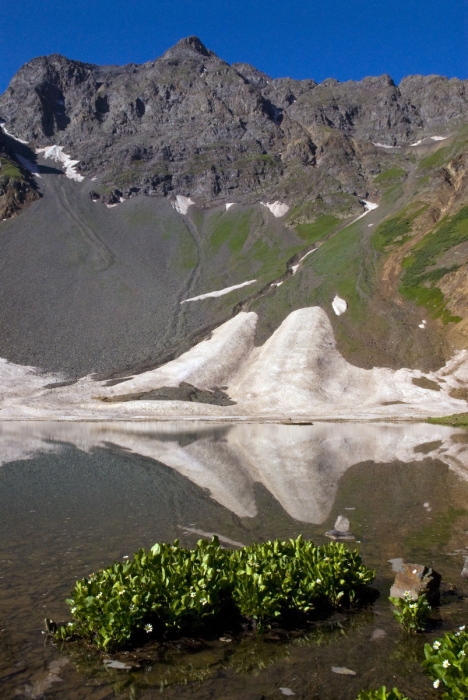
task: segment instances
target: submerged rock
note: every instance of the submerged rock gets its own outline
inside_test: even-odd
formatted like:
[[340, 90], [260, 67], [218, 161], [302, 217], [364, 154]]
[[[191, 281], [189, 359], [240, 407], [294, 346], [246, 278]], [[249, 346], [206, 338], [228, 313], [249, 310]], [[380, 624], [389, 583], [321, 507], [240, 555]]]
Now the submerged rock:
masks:
[[394, 583], [391, 588], [390, 593], [390, 597], [403, 598], [405, 593], [409, 593], [412, 599], [416, 600], [420, 595], [425, 594], [429, 603], [435, 606], [439, 601], [441, 577], [437, 572], [423, 565], [406, 563], [402, 565], [396, 575]]

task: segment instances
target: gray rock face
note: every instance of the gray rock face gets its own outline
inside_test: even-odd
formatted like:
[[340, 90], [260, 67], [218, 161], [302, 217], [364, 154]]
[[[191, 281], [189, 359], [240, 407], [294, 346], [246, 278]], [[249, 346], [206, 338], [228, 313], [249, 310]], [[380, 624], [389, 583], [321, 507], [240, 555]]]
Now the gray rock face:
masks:
[[366, 197], [371, 191], [376, 164], [386, 154], [372, 145], [371, 141], [391, 145], [404, 144], [461, 120], [468, 107], [467, 81], [451, 80], [437, 76], [406, 78], [398, 88], [388, 75], [343, 83], [330, 79], [318, 85], [312, 80], [272, 79], [248, 64], [228, 65], [193, 36], [179, 42], [158, 59], [147, 64], [103, 67], [71, 60], [56, 54], [31, 60], [15, 76], [0, 100], [0, 114], [11, 132], [37, 146], [57, 144], [80, 162], [79, 169], [86, 176], [99, 176], [102, 199], [111, 203], [114, 189], [128, 197], [135, 194], [191, 196], [202, 207], [229, 201], [249, 203], [265, 198], [283, 198], [292, 204], [337, 191]]

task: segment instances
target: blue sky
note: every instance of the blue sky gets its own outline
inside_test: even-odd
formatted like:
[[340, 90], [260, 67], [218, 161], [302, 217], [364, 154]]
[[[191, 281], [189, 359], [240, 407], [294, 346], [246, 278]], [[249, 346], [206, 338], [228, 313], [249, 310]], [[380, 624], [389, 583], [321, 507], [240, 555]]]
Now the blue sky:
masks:
[[398, 82], [406, 75], [437, 73], [451, 77], [468, 78], [468, 0], [372, 0], [115, 0], [15, 0], [3, 3], [0, 25], [0, 93], [4, 90], [19, 67], [33, 57], [56, 52], [78, 60], [102, 64], [140, 63], [154, 59], [184, 36], [197, 35], [210, 48], [229, 63], [240, 61], [249, 62], [273, 77], [314, 78], [317, 82], [332, 76], [341, 81], [388, 73]]

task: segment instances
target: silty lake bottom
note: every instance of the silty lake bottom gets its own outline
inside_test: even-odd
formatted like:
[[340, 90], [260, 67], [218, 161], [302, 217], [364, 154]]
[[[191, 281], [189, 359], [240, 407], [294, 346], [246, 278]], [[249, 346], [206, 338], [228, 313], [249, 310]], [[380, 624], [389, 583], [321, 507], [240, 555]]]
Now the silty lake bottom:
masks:
[[[0, 427], [0, 698], [57, 698], [65, 700], [119, 698], [203, 698], [255, 700], [281, 698], [287, 688], [298, 698], [333, 700], [356, 698], [360, 689], [397, 686], [412, 699], [440, 697], [420, 667], [424, 643], [468, 621], [468, 584], [460, 575], [468, 545], [468, 431], [424, 424], [384, 424], [318, 423], [309, 426], [285, 425], [174, 423], [3, 423]], [[227, 546], [301, 535], [319, 544], [328, 542], [324, 532], [332, 528], [338, 515], [347, 516], [358, 542], [346, 545], [360, 550], [364, 563], [378, 570], [375, 585], [381, 595], [371, 607], [355, 612], [342, 612], [311, 626], [305, 634], [277, 640], [249, 637], [226, 643], [216, 639], [197, 652], [172, 650], [153, 663], [133, 670], [117, 670], [106, 665], [102, 656], [54, 646], [42, 633], [44, 617], [65, 621], [69, 609], [65, 603], [76, 580], [156, 542], [179, 538], [184, 546], [193, 546], [201, 536], [217, 533]], [[444, 593], [429, 632], [407, 639], [393, 619], [388, 594], [394, 575], [390, 559], [429, 565], [441, 573], [444, 583], [456, 585], [456, 593]], [[331, 667], [347, 667], [357, 675], [336, 675]]]

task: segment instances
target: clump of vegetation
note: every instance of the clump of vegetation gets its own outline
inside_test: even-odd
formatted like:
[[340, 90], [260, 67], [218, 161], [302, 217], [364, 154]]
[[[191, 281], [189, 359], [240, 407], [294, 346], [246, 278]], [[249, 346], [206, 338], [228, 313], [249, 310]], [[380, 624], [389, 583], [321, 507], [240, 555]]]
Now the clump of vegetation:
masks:
[[403, 598], [389, 597], [390, 602], [395, 606], [394, 615], [397, 621], [406, 633], [414, 633], [425, 630], [426, 624], [431, 612], [431, 607], [427, 600], [425, 594], [421, 594], [415, 601], [409, 592], [405, 592]]
[[141, 548], [130, 561], [119, 563], [77, 582], [69, 601], [73, 621], [58, 628], [56, 634], [59, 639], [80, 638], [101, 650], [115, 650], [150, 638], [189, 632], [236, 617], [249, 620], [254, 628], [262, 630], [275, 619], [292, 613], [306, 616], [313, 608], [326, 609], [357, 600], [365, 587], [372, 582], [375, 573], [363, 565], [357, 552], [351, 552], [338, 542], [319, 547], [301, 538], [284, 542], [279, 540], [249, 546], [236, 551], [222, 549], [215, 536], [211, 542], [201, 539], [193, 550], [180, 547], [177, 540], [172, 544], [157, 544], [148, 552]]
[[427, 423], [436, 424], [448, 425], [458, 427], [468, 427], [468, 413], [461, 413], [452, 415], [439, 417], [431, 417], [427, 419]]
[[396, 244], [401, 245], [409, 239], [415, 219], [427, 209], [427, 205], [422, 205], [418, 204], [415, 209], [414, 205], [407, 207], [395, 215], [390, 217], [382, 222], [378, 227], [373, 237], [373, 243], [375, 248], [381, 252], [385, 252], [390, 246]]
[[396, 167], [392, 168], [382, 172], [374, 178], [374, 182], [381, 185], [385, 186], [389, 186], [394, 184], [402, 180], [407, 175], [407, 171], [402, 168]]
[[443, 638], [434, 641], [432, 645], [426, 644], [424, 649], [425, 657], [423, 664], [432, 678], [434, 687], [443, 689], [447, 692], [442, 695], [443, 700], [465, 700], [468, 696], [468, 635], [463, 624], [457, 632], [445, 634]]
[[6, 157], [0, 155], [0, 179], [6, 181], [11, 180], [20, 182], [24, 182], [24, 177], [17, 163]]
[[439, 167], [444, 164], [449, 157], [451, 149], [446, 146], [439, 148], [433, 153], [421, 160], [418, 166], [418, 170], [425, 170], [434, 168]]
[[400, 291], [404, 297], [428, 308], [434, 318], [441, 317], [444, 322], [457, 321], [462, 319], [450, 315], [449, 311], [445, 307], [445, 300], [441, 291], [433, 285], [446, 274], [459, 268], [455, 265], [448, 268], [443, 266], [436, 267], [438, 259], [445, 253], [455, 246], [468, 240], [468, 206], [464, 206], [458, 213], [451, 217], [445, 217], [432, 232], [425, 236], [412, 250], [412, 254], [403, 261], [404, 270], [401, 282]]
[[330, 215], [321, 215], [313, 223], [299, 223], [296, 227], [296, 231], [299, 237], [308, 243], [312, 243], [322, 239], [337, 227], [340, 221], [337, 217]]
[[387, 691], [385, 686], [382, 686], [380, 689], [371, 691], [361, 691], [358, 696], [357, 700], [410, 700], [405, 696], [399, 692], [397, 688]]

